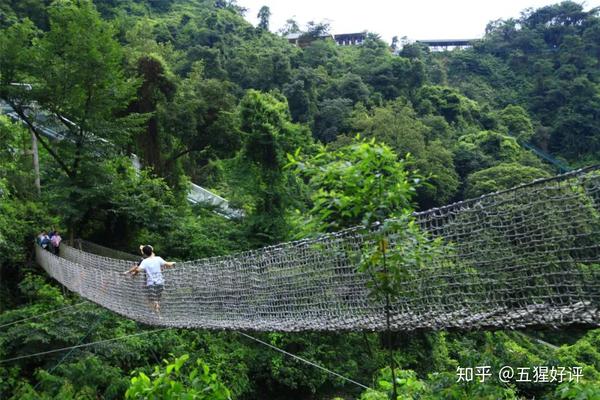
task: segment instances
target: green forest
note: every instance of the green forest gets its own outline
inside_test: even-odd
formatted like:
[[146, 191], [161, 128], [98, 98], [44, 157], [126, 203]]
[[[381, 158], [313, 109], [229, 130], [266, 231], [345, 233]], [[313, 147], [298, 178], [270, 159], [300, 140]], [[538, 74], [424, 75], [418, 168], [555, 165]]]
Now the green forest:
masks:
[[[487, 22], [484, 37], [469, 48], [434, 53], [420, 43], [387, 43], [371, 32], [360, 46], [340, 46], [327, 36], [328, 23], [312, 22], [304, 27], [290, 19], [283, 33], [269, 30], [269, 8], [263, 7], [256, 28], [244, 18], [243, 1], [227, 0], [0, 0], [0, 101], [11, 108], [19, 120], [0, 112], [0, 399], [258, 399], [386, 400], [393, 394], [390, 356], [394, 360], [398, 399], [600, 399], [600, 329], [576, 326], [560, 329], [465, 331], [367, 332], [253, 333], [256, 338], [370, 387], [365, 388], [257, 343], [232, 330], [169, 329], [137, 335], [157, 328], [126, 319], [81, 298], [50, 278], [34, 261], [34, 240], [41, 230], [59, 229], [64, 239], [80, 238], [135, 255], [140, 244], [151, 243], [159, 256], [178, 261], [226, 255], [326, 233], [464, 200], [600, 162], [600, 10], [569, 1], [522, 12], [519, 18]], [[577, 382], [458, 382], [459, 367], [581, 366], [584, 377]], [[231, 208], [243, 212], [243, 218], [226, 218], [212, 206], [187, 202], [191, 181], [227, 199]], [[380, 190], [371, 177], [376, 168], [389, 171], [385, 204], [379, 203]], [[60, 140], [48, 139], [34, 110], [39, 110], [62, 136]], [[39, 177], [32, 161], [32, 137], [39, 148]], [[299, 45], [287, 42], [287, 33], [300, 33]], [[131, 154], [137, 155], [143, 169], [133, 168]]]

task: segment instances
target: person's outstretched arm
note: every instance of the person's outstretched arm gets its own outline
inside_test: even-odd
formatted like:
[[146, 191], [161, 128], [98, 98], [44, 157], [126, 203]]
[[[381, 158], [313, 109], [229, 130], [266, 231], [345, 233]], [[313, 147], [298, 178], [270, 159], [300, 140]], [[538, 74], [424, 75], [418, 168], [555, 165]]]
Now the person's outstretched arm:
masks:
[[171, 261], [165, 261], [165, 260], [161, 258], [160, 261], [160, 268], [163, 269], [172, 268], [175, 264], [175, 262]]
[[140, 271], [138, 263], [131, 268], [123, 273], [123, 274], [128, 275], [126, 274], [130, 274], [133, 276], [138, 275], [136, 274]]

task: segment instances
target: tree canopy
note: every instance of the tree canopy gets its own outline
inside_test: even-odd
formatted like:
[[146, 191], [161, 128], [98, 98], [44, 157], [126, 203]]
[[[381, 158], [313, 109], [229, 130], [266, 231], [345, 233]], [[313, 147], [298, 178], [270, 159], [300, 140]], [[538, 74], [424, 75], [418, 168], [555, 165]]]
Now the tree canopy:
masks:
[[[364, 249], [360, 270], [378, 277], [372, 281], [392, 299], [406, 263], [424, 266], [441, 246], [414, 223], [410, 213], [482, 195], [553, 175], [556, 171], [600, 162], [600, 10], [569, 1], [523, 11], [519, 17], [488, 22], [485, 36], [469, 48], [438, 52], [396, 37], [391, 46], [370, 31], [360, 46], [337, 46], [326, 22], [314, 21], [303, 27], [291, 18], [279, 34], [271, 32], [269, 6], [260, 8], [257, 27], [246, 21], [243, 3], [230, 0], [8, 0], [0, 2], [0, 297], [0, 397], [10, 399], [154, 398], [247, 399], [381, 399], [389, 397], [395, 374], [401, 398], [442, 399], [501, 398], [598, 399], [600, 331], [579, 327], [553, 331], [393, 333], [390, 351], [398, 370], [389, 370], [390, 349], [383, 336], [375, 333], [267, 333], [258, 338], [363, 383], [374, 382], [367, 391], [231, 333], [170, 330], [128, 337], [148, 328], [77, 299], [43, 274], [32, 259], [33, 238], [42, 230], [55, 230], [135, 254], [140, 243], [152, 243], [158, 254], [180, 260], [224, 255], [364, 224], [382, 223], [394, 216], [400, 225], [386, 226], [374, 247]], [[547, 366], [582, 367], [585, 377], [579, 382], [462, 384], [455, 379], [458, 366]], [[191, 204], [186, 200], [191, 181], [227, 199], [244, 217], [227, 219], [211, 204]], [[3, 362], [12, 358], [95, 341], [100, 345]], [[40, 194], [36, 189], [32, 138], [38, 143]], [[387, 234], [408, 245], [390, 249]], [[298, 34], [297, 44], [286, 40], [289, 33]], [[132, 167], [131, 156], [140, 161], [141, 169]], [[67, 306], [69, 311], [45, 314]], [[382, 257], [392, 264], [382, 269]]]

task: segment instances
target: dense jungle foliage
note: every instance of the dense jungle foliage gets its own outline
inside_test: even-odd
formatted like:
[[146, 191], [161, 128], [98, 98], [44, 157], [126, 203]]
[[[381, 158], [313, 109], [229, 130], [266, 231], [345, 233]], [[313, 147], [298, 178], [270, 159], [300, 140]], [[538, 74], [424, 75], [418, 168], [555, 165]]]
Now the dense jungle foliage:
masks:
[[[152, 329], [80, 300], [45, 275], [32, 259], [33, 238], [41, 229], [58, 228], [68, 237], [80, 237], [132, 253], [140, 243], [152, 243], [159, 254], [180, 260], [227, 254], [381, 219], [376, 189], [367, 178], [376, 167], [389, 171], [390, 202], [385, 211], [399, 216], [556, 174], [558, 166], [578, 167], [600, 162], [600, 12], [569, 1], [522, 13], [519, 18], [489, 22], [484, 38], [469, 49], [435, 53], [415, 43], [395, 49], [370, 32], [362, 46], [339, 47], [332, 39], [319, 39], [327, 24], [308, 24], [299, 48], [268, 29], [268, 8], [261, 9], [261, 22], [257, 28], [245, 21], [242, 1], [219, 0], [0, 0], [0, 98], [32, 124], [31, 104], [60, 118], [53, 122], [68, 140], [51, 141], [27, 123], [18, 123], [0, 113], [0, 399], [32, 399], [387, 399], [392, 387], [385, 336], [374, 333], [272, 333], [256, 335], [263, 340], [374, 388], [366, 390], [257, 344], [236, 333], [173, 329], [66, 351], [12, 360], [21, 356], [131, 334]], [[399, 399], [600, 399], [600, 330], [575, 329], [530, 331], [396, 333], [392, 336], [393, 356], [398, 366]], [[582, 366], [584, 377], [579, 383], [457, 382], [457, 367], [480, 366]], [[243, 219], [225, 219], [206, 206], [188, 204], [185, 196], [190, 180], [221, 195], [246, 214]], [[32, 134], [38, 137], [42, 191], [36, 192], [31, 152]], [[136, 174], [128, 157], [136, 153], [145, 169]], [[31, 318], [68, 305], [76, 305], [62, 312]], [[291, 20], [290, 32], [299, 29]]]

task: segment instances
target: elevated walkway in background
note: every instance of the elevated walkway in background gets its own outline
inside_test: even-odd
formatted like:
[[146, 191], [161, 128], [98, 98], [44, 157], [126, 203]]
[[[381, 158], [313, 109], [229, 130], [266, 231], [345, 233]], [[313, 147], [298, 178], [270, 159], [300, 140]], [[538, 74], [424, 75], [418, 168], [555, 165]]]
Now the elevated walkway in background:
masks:
[[541, 149], [530, 143], [522, 143], [522, 146], [531, 151], [539, 157], [551, 164], [557, 169], [559, 173], [564, 173], [574, 170], [565, 163], [560, 161], [546, 152]]
[[432, 51], [446, 51], [456, 49], [466, 49], [472, 47], [474, 42], [481, 40], [482, 39], [430, 39], [426, 40], [416, 40], [416, 43], [427, 46]]
[[[240, 218], [244, 216], [244, 211], [231, 208], [227, 200], [208, 190], [191, 182], [187, 198], [190, 203], [195, 204], [207, 204], [214, 207], [215, 212], [226, 218]], [[47, 138], [53, 141], [58, 141], [63, 140], [68, 136], [61, 124], [49, 113], [42, 110], [35, 110], [32, 116], [35, 128], [43, 135]], [[0, 100], [0, 114], [5, 114], [14, 121], [23, 122], [19, 115], [5, 102]], [[136, 155], [132, 154], [131, 157], [134, 168], [139, 171], [142, 167], [140, 160]]]
[[244, 212], [241, 210], [232, 208], [227, 200], [208, 190], [191, 182], [187, 198], [190, 203], [195, 204], [208, 204], [215, 207], [215, 212], [229, 219], [236, 219], [244, 217]]

